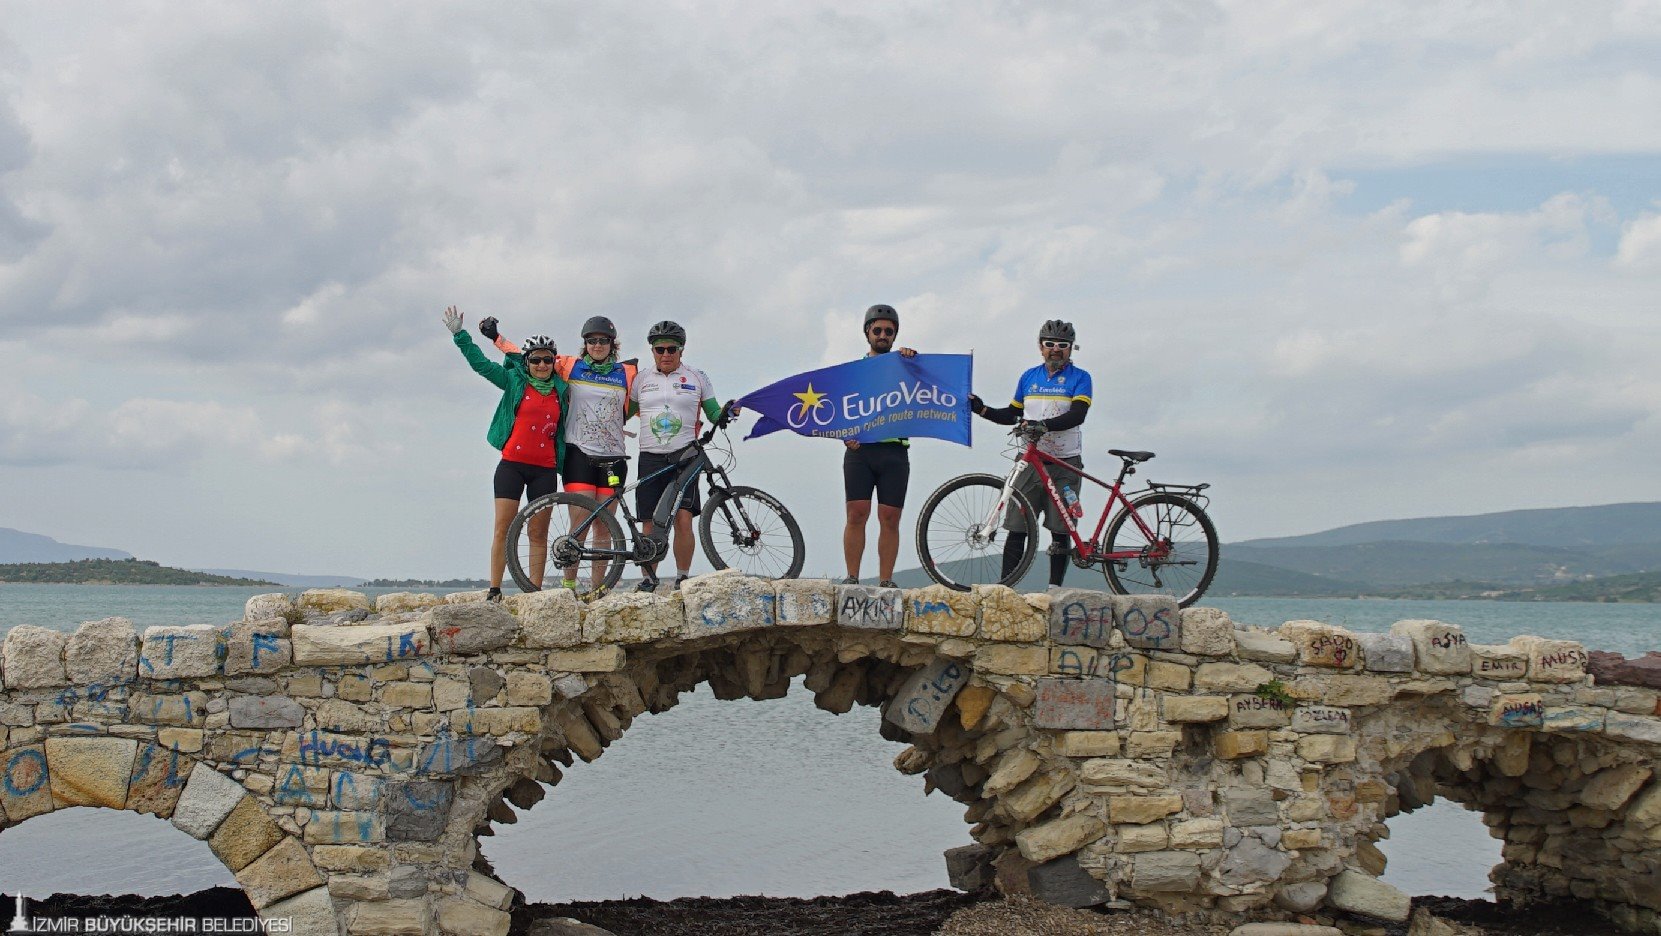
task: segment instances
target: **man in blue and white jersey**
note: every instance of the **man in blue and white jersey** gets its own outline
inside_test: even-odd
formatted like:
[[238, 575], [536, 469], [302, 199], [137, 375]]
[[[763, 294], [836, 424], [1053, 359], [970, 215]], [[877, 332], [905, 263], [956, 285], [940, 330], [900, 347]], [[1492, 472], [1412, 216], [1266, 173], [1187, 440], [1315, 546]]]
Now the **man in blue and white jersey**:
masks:
[[[1047, 320], [1040, 329], [1039, 347], [1042, 363], [1021, 374], [1009, 407], [990, 409], [976, 394], [969, 397], [971, 411], [999, 425], [1013, 425], [1019, 421], [1041, 424], [1045, 430], [1037, 445], [1040, 450], [1082, 471], [1082, 427], [1092, 399], [1092, 380], [1089, 373], [1071, 363], [1076, 334], [1073, 324], [1059, 320]], [[1066, 524], [1034, 471], [1024, 465], [1016, 486], [1043, 517], [1044, 526], [1052, 533], [1049, 582], [1053, 586], [1062, 585], [1072, 548]], [[1016, 512], [1006, 516], [1005, 527], [1009, 532], [1004, 549], [1004, 571], [1007, 575], [1025, 552], [1028, 533]], [[1074, 517], [1078, 516], [1078, 477], [1052, 464], [1048, 469], [1065, 503], [1074, 507]]]

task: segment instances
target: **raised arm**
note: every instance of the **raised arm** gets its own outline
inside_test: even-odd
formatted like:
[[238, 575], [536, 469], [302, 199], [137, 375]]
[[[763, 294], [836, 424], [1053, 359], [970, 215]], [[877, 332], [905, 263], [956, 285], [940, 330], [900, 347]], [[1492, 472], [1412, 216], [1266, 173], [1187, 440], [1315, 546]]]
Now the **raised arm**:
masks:
[[508, 385], [507, 371], [503, 366], [489, 360], [475, 344], [463, 326], [463, 315], [452, 305], [443, 312], [444, 323], [451, 332], [454, 342], [474, 371], [484, 377], [499, 388], [506, 389]]

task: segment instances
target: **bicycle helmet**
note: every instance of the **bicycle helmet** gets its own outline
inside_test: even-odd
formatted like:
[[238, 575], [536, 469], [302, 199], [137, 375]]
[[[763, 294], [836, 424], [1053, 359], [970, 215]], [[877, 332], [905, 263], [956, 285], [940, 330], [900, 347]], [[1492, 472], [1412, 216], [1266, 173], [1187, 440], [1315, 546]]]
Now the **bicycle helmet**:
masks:
[[1057, 319], [1044, 321], [1039, 333], [1039, 340], [1064, 341], [1076, 345], [1076, 332], [1072, 323]]
[[590, 318], [584, 323], [581, 334], [584, 338], [596, 334], [602, 334], [612, 339], [614, 343], [617, 339], [617, 329], [609, 318], [602, 316], [595, 316]]
[[892, 321], [897, 331], [900, 324], [898, 314], [894, 308], [885, 304], [877, 304], [868, 308], [865, 314], [863, 329], [868, 331], [873, 322], [881, 320]]
[[665, 339], [672, 341], [683, 347], [686, 345], [687, 334], [685, 329], [674, 321], [665, 320], [657, 323], [650, 328], [647, 335], [648, 344], [654, 344], [660, 340]]
[[520, 345], [521, 354], [527, 356], [538, 350], [545, 350], [557, 355], [557, 349], [554, 340], [547, 335], [537, 334], [525, 338]]

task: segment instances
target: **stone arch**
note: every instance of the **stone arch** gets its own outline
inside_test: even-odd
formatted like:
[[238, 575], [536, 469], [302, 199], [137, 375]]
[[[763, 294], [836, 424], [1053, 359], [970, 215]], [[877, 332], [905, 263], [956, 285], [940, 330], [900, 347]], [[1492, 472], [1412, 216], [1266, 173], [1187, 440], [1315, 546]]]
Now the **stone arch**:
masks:
[[231, 872], [262, 919], [292, 918], [295, 933], [335, 934], [340, 929], [324, 878], [291, 822], [273, 814], [237, 780], [155, 738], [49, 734], [35, 742], [14, 745], [0, 752], [0, 832], [37, 816], [65, 808], [89, 806], [151, 814], [204, 843]]

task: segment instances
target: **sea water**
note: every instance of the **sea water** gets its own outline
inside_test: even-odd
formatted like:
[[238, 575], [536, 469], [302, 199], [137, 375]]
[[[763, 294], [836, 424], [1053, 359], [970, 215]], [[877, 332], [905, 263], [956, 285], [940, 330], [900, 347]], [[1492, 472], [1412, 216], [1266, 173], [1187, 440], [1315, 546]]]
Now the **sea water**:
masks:
[[[904, 746], [881, 740], [876, 709], [860, 708], [840, 717], [818, 710], [798, 684], [784, 700], [722, 702], [701, 688], [668, 713], [644, 716], [594, 764], [577, 763], [544, 801], [481, 843], [499, 875], [535, 901], [752, 894], [807, 896], [887, 889], [902, 893], [947, 886], [941, 851], [970, 842], [962, 806], [938, 794], [924, 797], [922, 779], [898, 774], [891, 761]], [[205, 846], [154, 817], [105, 810], [73, 809], [33, 819], [0, 835], [0, 891], [163, 894], [235, 882]], [[1460, 624], [1473, 642], [1500, 643], [1522, 633], [1580, 640], [1588, 647], [1635, 654], [1661, 646], [1661, 605], [1312, 599], [1230, 598], [1207, 602], [1245, 623], [1273, 626], [1290, 619], [1321, 620], [1359, 631], [1385, 631], [1396, 619], [1429, 618]], [[255, 589], [124, 586], [0, 585], [0, 633], [21, 622], [71, 631], [80, 622], [120, 614], [140, 625], [231, 622]], [[1389, 821], [1392, 837], [1380, 845], [1391, 860], [1385, 879], [1410, 893], [1481, 897], [1500, 848], [1473, 813], [1443, 801]]]

